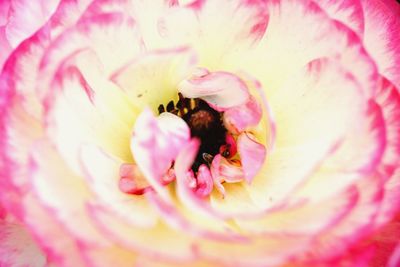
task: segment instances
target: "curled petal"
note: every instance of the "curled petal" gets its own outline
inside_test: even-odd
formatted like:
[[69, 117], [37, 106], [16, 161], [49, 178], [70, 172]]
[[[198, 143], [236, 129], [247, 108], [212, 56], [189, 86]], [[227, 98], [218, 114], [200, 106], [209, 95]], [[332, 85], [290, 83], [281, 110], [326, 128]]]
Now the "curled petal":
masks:
[[229, 183], [234, 183], [239, 182], [243, 180], [244, 174], [241, 166], [240, 165], [236, 165], [232, 163], [220, 155], [216, 155], [213, 160], [211, 168], [213, 175], [214, 180], [221, 182], [221, 181], [225, 181]]
[[183, 120], [176, 116], [171, 113], [166, 112], [161, 114], [158, 118], [158, 122], [159, 128], [167, 139], [168, 141], [168, 147], [167, 149], [173, 153], [174, 157], [179, 154], [180, 148], [181, 150], [182, 145], [188, 141], [190, 136], [190, 131], [187, 125]]
[[208, 196], [211, 192], [213, 188], [213, 182], [210, 170], [207, 166], [203, 164], [199, 167], [197, 177], [197, 183], [196, 194], [202, 197], [204, 197]]
[[219, 154], [215, 156], [213, 160], [210, 168], [214, 184], [214, 185], [218, 191], [222, 194], [223, 198], [225, 195], [225, 189], [222, 184], [223, 181], [221, 177], [219, 168], [221, 163], [222, 156]]
[[200, 69], [190, 78], [183, 81], [179, 84], [179, 90], [185, 97], [192, 98], [201, 98], [217, 110], [223, 111], [227, 109], [245, 104], [249, 98], [249, 93], [246, 84], [238, 77], [230, 73], [224, 72], [214, 72], [210, 73], [204, 70]]
[[[217, 212], [210, 207], [207, 202], [200, 198], [196, 194], [192, 189], [190, 182], [193, 177], [194, 177], [189, 170], [194, 160], [200, 145], [199, 141], [197, 139], [193, 139], [183, 147], [181, 151], [176, 159], [174, 166], [176, 174], [177, 188], [177, 193], [181, 200], [181, 201], [195, 210], [203, 212], [215, 218], [222, 218], [224, 215]], [[216, 183], [213, 171], [211, 168], [211, 175], [214, 181], [214, 186]], [[201, 178], [209, 178], [203, 169], [204, 174], [201, 174], [206, 176]], [[221, 184], [222, 190], [224, 189]]]
[[250, 135], [246, 133], [242, 133], [238, 139], [238, 149], [243, 167], [244, 177], [249, 184], [261, 168], [265, 160], [266, 154], [266, 150], [264, 146], [253, 139]]
[[262, 110], [260, 106], [257, 102], [255, 98], [251, 96], [248, 102], [243, 105], [226, 110], [224, 114], [224, 123], [227, 128], [232, 132], [236, 133], [244, 131], [248, 127], [252, 126], [256, 126], [259, 122], [262, 116]]
[[190, 130], [184, 121], [180, 118], [170, 113], [166, 113], [156, 119], [150, 110], [146, 108], [139, 116], [135, 124], [134, 131], [131, 140], [131, 148], [132, 154], [140, 170], [148, 180], [149, 184], [157, 191], [163, 191], [162, 178], [167, 172], [172, 162], [178, 154], [182, 146], [188, 142], [190, 137]]
[[119, 182], [119, 187], [122, 192], [130, 194], [139, 194], [137, 195], [143, 194], [146, 190], [150, 189], [150, 187], [148, 183], [138, 169], [138, 167], [134, 164], [122, 164], [120, 168], [120, 174], [121, 178]]

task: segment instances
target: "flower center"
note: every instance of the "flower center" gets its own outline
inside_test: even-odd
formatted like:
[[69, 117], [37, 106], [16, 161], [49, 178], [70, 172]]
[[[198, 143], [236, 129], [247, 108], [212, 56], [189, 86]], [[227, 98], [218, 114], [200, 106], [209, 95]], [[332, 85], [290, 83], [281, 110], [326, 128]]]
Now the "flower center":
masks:
[[[226, 135], [227, 131], [223, 124], [222, 120], [223, 112], [218, 112], [211, 107], [204, 101], [198, 98], [193, 99], [185, 98], [179, 92], [179, 99], [176, 105], [171, 100], [167, 106], [166, 111], [179, 116], [188, 124], [191, 132], [191, 136], [200, 139], [201, 143], [198, 153], [191, 169], [196, 173], [200, 165], [205, 164], [209, 165], [215, 155], [217, 155], [220, 151], [221, 146], [226, 145]], [[158, 109], [159, 113], [165, 112], [164, 106], [160, 105]]]

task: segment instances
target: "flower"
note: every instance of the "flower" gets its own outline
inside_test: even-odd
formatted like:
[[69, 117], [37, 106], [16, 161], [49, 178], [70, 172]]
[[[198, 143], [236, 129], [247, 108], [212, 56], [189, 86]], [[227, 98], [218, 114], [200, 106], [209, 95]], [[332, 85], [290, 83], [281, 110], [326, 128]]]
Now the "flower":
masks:
[[[398, 263], [397, 237], [400, 196], [400, 78], [399, 73], [400, 47], [397, 43], [400, 29], [399, 9], [394, 1], [262, 0], [201, 0], [191, 1], [159, 0], [98, 0], [90, 1], [62, 0], [52, 8], [42, 5], [26, 5], [16, 8], [21, 1], [2, 2], [2, 40], [17, 40], [9, 46], [0, 78], [0, 89], [1, 202], [6, 212], [1, 219], [5, 229], [14, 229], [7, 239], [1, 239], [2, 255], [14, 249], [18, 255], [4, 263], [13, 266], [45, 264], [37, 244], [46, 256], [48, 265], [63, 266], [198, 266], [375, 266]], [[27, 28], [17, 39], [11, 29]], [[30, 250], [23, 250], [22, 242], [31, 243]], [[30, 24], [25, 14], [31, 15], [35, 23]], [[37, 254], [35, 264], [31, 260], [32, 254]]]

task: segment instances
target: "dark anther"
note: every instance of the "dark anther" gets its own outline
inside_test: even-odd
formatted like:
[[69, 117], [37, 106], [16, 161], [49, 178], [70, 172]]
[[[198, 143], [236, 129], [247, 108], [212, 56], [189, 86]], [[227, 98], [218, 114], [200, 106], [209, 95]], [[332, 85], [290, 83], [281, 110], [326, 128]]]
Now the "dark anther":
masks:
[[158, 111], [160, 115], [162, 113], [165, 112], [164, 104], [163, 106], [162, 104], [158, 106]]
[[168, 112], [172, 111], [174, 108], [174, 102], [171, 100], [167, 105], [166, 109], [167, 109]]

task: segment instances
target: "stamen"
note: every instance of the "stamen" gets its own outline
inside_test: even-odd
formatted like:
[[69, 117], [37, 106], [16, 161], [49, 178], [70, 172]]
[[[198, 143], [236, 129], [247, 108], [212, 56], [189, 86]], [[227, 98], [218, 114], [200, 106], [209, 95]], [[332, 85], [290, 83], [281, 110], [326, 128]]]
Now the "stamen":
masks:
[[214, 157], [211, 155], [207, 153], [203, 153], [202, 156], [205, 162], [208, 162], [206, 163], [211, 164]]
[[163, 113], [164, 111], [165, 113], [165, 109], [164, 105], [160, 104], [162, 105], [159, 105], [158, 110], [159, 114]]
[[167, 105], [166, 109], [167, 109], [168, 112], [171, 112], [174, 108], [174, 102], [171, 100]]

